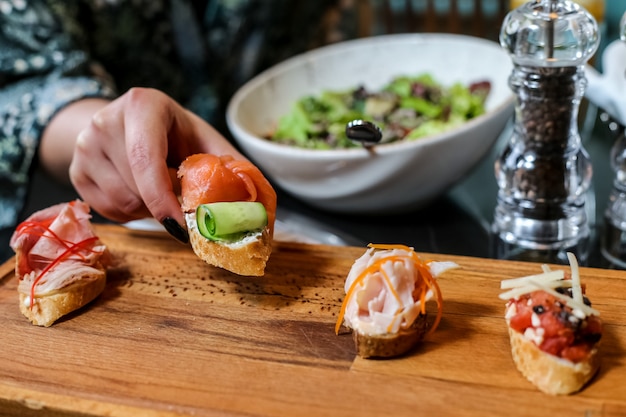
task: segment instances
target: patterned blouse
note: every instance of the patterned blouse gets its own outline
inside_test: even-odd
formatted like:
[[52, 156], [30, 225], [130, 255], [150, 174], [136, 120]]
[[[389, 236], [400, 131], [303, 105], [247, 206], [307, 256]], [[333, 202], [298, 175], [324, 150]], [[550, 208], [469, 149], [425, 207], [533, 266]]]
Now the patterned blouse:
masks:
[[70, 103], [88, 97], [114, 98], [132, 86], [159, 88], [222, 130], [225, 103], [237, 87], [261, 70], [294, 54], [331, 42], [347, 38], [350, 30], [344, 15], [352, 12], [339, 0], [0, 0], [0, 230], [14, 227], [20, 216], [28, 190], [29, 176], [36, 163], [37, 150], [42, 132], [55, 113]]

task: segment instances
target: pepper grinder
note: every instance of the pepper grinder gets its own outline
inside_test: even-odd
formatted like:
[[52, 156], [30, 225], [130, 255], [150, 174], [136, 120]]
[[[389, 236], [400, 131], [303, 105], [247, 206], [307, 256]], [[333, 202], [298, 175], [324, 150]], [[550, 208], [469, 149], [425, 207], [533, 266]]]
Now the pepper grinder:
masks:
[[584, 65], [593, 56], [600, 42], [597, 22], [584, 8], [569, 0], [538, 0], [523, 5], [509, 12], [503, 22], [500, 35], [500, 43], [509, 53], [513, 62], [513, 70], [509, 77], [509, 85], [516, 95], [515, 120], [511, 137], [495, 162], [495, 173], [498, 186], [497, 202], [492, 227], [493, 249], [497, 258], [559, 263], [568, 263], [567, 252], [573, 252], [581, 264], [585, 264], [589, 255], [590, 229], [587, 207], [593, 205], [589, 203], [592, 168], [589, 156], [582, 145], [577, 123], [579, 106], [586, 84]]
[[[615, 174], [604, 217], [604, 227], [601, 239], [601, 252], [606, 263], [603, 267], [626, 269], [626, 127], [622, 121], [613, 120], [605, 113], [600, 116], [608, 124], [610, 131], [615, 135], [615, 141], [610, 154], [611, 166]], [[620, 22], [620, 39], [626, 43], [626, 13], [624, 13]]]

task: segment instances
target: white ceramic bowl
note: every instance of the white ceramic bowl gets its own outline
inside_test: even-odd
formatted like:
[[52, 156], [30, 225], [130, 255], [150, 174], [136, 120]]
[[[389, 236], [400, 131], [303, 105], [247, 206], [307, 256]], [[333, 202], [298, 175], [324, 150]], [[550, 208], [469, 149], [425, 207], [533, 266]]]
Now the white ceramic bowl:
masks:
[[[514, 96], [507, 83], [513, 65], [508, 55], [497, 43], [469, 36], [446, 34], [403, 34], [379, 36], [344, 42], [324, 47], [289, 59], [263, 72], [242, 86], [231, 99], [227, 111], [228, 127], [243, 151], [274, 183], [292, 195], [314, 206], [336, 212], [357, 213], [401, 212], [422, 206], [443, 193], [472, 169], [488, 152], [513, 112]], [[362, 84], [371, 89], [379, 89], [397, 75], [415, 75], [429, 72], [445, 86], [459, 81], [465, 84], [488, 79], [493, 86], [486, 104], [486, 113], [453, 130], [418, 140], [377, 145], [373, 152], [360, 148], [340, 150], [310, 150], [274, 143], [264, 139], [274, 128], [279, 118], [286, 113], [296, 101], [306, 95], [319, 93], [324, 90], [345, 89]]]

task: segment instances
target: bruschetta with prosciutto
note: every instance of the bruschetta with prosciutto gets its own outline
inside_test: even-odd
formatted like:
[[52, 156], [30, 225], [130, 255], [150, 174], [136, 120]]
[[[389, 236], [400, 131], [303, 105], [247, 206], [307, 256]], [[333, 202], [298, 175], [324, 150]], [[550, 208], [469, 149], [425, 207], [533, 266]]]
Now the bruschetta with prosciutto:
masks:
[[602, 323], [599, 312], [591, 306], [591, 302], [585, 294], [585, 286], [581, 283], [578, 265], [575, 256], [569, 252], [570, 273], [566, 274], [564, 270], [551, 270], [547, 265], [543, 265], [543, 273], [519, 278], [502, 280], [500, 298], [506, 300], [505, 318], [511, 344], [512, 356], [518, 370], [532, 383], [543, 392], [554, 395], [565, 395], [574, 393], [580, 390], [589, 382], [599, 369], [599, 345], [602, 335]]
[[[413, 249], [404, 245], [390, 245], [370, 244], [368, 250], [355, 261], [345, 281], [345, 295], [335, 329], [338, 335], [342, 324], [352, 331], [357, 353], [362, 358], [390, 358], [408, 353], [437, 328], [442, 315], [443, 298], [436, 277], [447, 269], [459, 267], [453, 262], [423, 261]], [[428, 320], [426, 303], [434, 297], [437, 307], [437, 315], [432, 321]]]
[[18, 225], [11, 238], [10, 245], [15, 253], [16, 264], [15, 273], [18, 279], [19, 309], [35, 325], [48, 327], [60, 318], [82, 307], [97, 297], [105, 289], [106, 279], [106, 267], [111, 259], [106, 247], [97, 236], [92, 226], [89, 206], [80, 199], [66, 203], [58, 204], [36, 212]]

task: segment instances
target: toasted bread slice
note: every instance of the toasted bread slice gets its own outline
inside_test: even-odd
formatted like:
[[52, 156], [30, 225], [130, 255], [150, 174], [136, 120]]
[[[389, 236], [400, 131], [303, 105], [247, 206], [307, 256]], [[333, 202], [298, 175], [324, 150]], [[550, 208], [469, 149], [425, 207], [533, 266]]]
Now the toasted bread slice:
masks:
[[531, 341], [526, 338], [519, 332], [508, 327], [513, 359], [519, 371], [542, 392], [553, 395], [565, 395], [574, 393], [580, 390], [589, 382], [599, 369], [599, 360], [598, 349], [594, 348], [586, 360], [576, 363], [554, 356], [542, 351]]
[[[211, 241], [200, 234], [194, 221], [187, 221], [191, 245], [196, 255], [209, 264], [214, 266], [219, 267], [240, 275], [251, 276], [264, 276], [266, 264], [270, 256], [272, 249], [272, 241], [268, 227], [257, 233], [245, 237], [242, 241], [230, 243]], [[191, 216], [185, 216], [189, 220]]]
[[419, 314], [409, 329], [402, 329], [396, 333], [391, 333], [375, 335], [367, 335], [353, 330], [353, 336], [357, 352], [360, 357], [367, 358], [389, 358], [403, 355], [414, 349], [424, 337], [429, 327], [426, 314]]
[[106, 283], [106, 274], [104, 268], [99, 269], [93, 269], [93, 273], [81, 273], [81, 279], [76, 281], [71, 284], [47, 294], [35, 297], [31, 305], [30, 295], [19, 291], [19, 304], [21, 313], [25, 316], [35, 325], [48, 327], [62, 317], [84, 306], [101, 294], [105, 287]]

